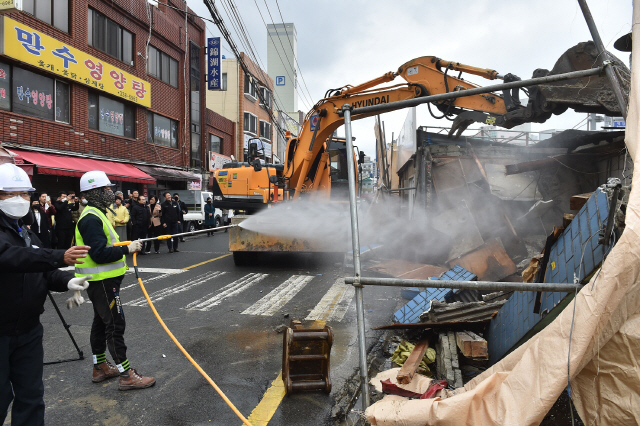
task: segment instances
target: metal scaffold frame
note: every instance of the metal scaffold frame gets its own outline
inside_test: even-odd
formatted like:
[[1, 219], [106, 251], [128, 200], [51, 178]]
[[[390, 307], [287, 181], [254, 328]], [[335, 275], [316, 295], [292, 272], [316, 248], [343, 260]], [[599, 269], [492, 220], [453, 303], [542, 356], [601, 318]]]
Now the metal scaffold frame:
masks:
[[353, 109], [348, 103], [342, 106], [347, 147], [349, 192], [354, 273], [353, 277], [345, 277], [345, 283], [352, 284], [355, 288], [357, 319], [358, 343], [362, 406], [363, 412], [370, 404], [370, 396], [368, 384], [368, 371], [365, 338], [363, 285], [386, 286], [434, 287], [442, 288], [488, 290], [488, 291], [542, 291], [571, 292], [578, 291], [583, 287], [579, 284], [565, 283], [519, 283], [463, 281], [416, 280], [393, 278], [375, 278], [361, 277], [360, 247], [356, 197], [356, 174], [351, 122], [353, 115], [377, 113], [408, 107], [416, 106], [423, 103], [446, 100], [518, 87], [526, 87], [554, 81], [560, 81], [605, 73], [613, 89], [622, 113], [626, 119], [627, 107], [621, 88], [610, 63], [591, 14], [585, 0], [577, 0], [580, 6], [597, 48], [601, 62], [600, 66], [592, 69], [502, 84], [424, 97], [391, 103]]

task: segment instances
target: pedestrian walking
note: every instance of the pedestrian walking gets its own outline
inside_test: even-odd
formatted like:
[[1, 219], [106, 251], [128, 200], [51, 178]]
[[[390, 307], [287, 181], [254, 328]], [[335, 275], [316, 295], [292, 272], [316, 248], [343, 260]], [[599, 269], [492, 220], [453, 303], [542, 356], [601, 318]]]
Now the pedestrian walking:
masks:
[[[152, 195], [149, 200], [149, 206], [151, 214], [151, 224], [149, 230], [149, 237], [157, 237], [164, 234], [160, 216], [161, 216], [161, 206], [156, 197]], [[160, 240], [153, 240], [154, 249], [155, 253], [159, 255]], [[151, 250], [152, 241], [147, 241], [146, 243], [145, 252], [149, 254]]]
[[46, 193], [42, 193], [36, 200], [32, 202], [32, 210], [34, 219], [32, 226], [43, 248], [52, 248], [52, 237], [51, 233], [52, 229], [52, 222], [51, 218], [56, 212], [55, 207], [51, 205], [47, 202], [48, 196]]
[[56, 212], [55, 215], [55, 229], [57, 240], [57, 244], [56, 248], [61, 249], [66, 249], [70, 248], [73, 237], [74, 229], [74, 225], [72, 215], [72, 211], [77, 211], [79, 207], [73, 198], [69, 197], [66, 192], [60, 192], [54, 204]]
[[[188, 213], [188, 210], [186, 204], [182, 201], [180, 201], [179, 195], [178, 193], [174, 193], [174, 199], [177, 204], [178, 204], [179, 208], [179, 222], [178, 233], [182, 233], [186, 231], [184, 227], [184, 215]], [[181, 235], [180, 240], [180, 242], [185, 242], [184, 238]]]
[[[146, 203], [146, 198], [141, 195], [133, 205], [130, 212], [132, 227], [132, 240], [146, 239], [151, 222], [151, 214], [149, 207]], [[144, 255], [146, 254], [145, 250], [141, 250], [140, 255]]]
[[[166, 234], [174, 235], [178, 233], [181, 225], [180, 216], [180, 208], [176, 201], [171, 198], [171, 192], [164, 192], [165, 201], [161, 205], [162, 214], [161, 219], [162, 226]], [[179, 237], [175, 237], [167, 240], [167, 246], [170, 252], [168, 253], [179, 252], [178, 247]]]
[[[215, 228], [216, 223], [215, 216], [215, 208], [210, 197], [206, 198], [206, 204], [204, 207], [205, 215], [205, 219], [204, 224], [207, 229], [211, 229]], [[213, 231], [211, 232], [207, 232], [207, 236], [213, 235]]]
[[122, 241], [128, 240], [127, 231], [127, 225], [130, 220], [130, 216], [129, 211], [122, 203], [122, 199], [118, 197], [115, 200], [115, 208], [110, 211], [107, 208], [107, 217], [110, 222], [114, 228], [120, 239]]
[[45, 405], [44, 401], [43, 366], [44, 357], [43, 340], [43, 329], [40, 319], [48, 291], [63, 292], [69, 290], [77, 291], [71, 299], [77, 306], [85, 301], [79, 292], [87, 287], [87, 281], [90, 277], [77, 278], [70, 272], [62, 271], [57, 268], [82, 262], [81, 258], [87, 255], [89, 247], [72, 247], [65, 251], [42, 248], [42, 243], [34, 232], [26, 227], [22, 219], [30, 210], [30, 192], [34, 191], [26, 172], [12, 163], [0, 164], [0, 268], [2, 272], [2, 297], [0, 301], [0, 424], [4, 424], [9, 407], [12, 402], [11, 425], [44, 425]]
[[[115, 201], [111, 183], [103, 171], [89, 171], [81, 177], [80, 188], [89, 203], [81, 215], [76, 231], [76, 241], [80, 244], [86, 244], [91, 247], [83, 264], [76, 266], [75, 273], [76, 277], [91, 276], [87, 291], [94, 310], [94, 317], [91, 330], [90, 342], [93, 355], [93, 368], [92, 381], [97, 383], [119, 375], [119, 390], [143, 389], [155, 385], [155, 378], [141, 375], [131, 367], [126, 354], [127, 348], [124, 341], [125, 317], [119, 293], [121, 284], [127, 269], [125, 255], [140, 251], [142, 244], [138, 241], [133, 241], [127, 246], [114, 246], [115, 243], [121, 241], [105, 215], [107, 208]], [[105, 352], [107, 347], [116, 365], [115, 366], [107, 361]]]

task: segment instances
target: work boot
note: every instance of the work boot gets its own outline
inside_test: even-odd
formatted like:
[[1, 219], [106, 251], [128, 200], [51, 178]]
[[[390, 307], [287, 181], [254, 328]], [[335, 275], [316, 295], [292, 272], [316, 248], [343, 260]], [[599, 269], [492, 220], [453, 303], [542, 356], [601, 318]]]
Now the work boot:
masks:
[[94, 365], [93, 371], [92, 382], [97, 383], [101, 382], [110, 378], [116, 377], [120, 374], [117, 367], [107, 361], [100, 364]]
[[156, 382], [154, 377], [146, 377], [142, 376], [134, 369], [129, 369], [124, 373], [120, 374], [119, 385], [119, 390], [123, 391], [137, 389], [142, 389], [154, 386]]

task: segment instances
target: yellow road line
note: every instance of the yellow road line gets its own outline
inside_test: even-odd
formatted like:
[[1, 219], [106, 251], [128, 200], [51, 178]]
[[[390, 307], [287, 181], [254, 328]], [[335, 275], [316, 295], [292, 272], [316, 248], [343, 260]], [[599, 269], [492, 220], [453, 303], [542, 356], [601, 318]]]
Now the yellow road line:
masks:
[[183, 268], [184, 270], [188, 270], [205, 264], [227, 257], [231, 255], [231, 253], [212, 259], [202, 262]]
[[[272, 383], [263, 396], [261, 400], [251, 413], [248, 419], [252, 426], [266, 426], [269, 422], [279, 406], [286, 393], [282, 376], [282, 372], [281, 370], [277, 377]], [[326, 320], [317, 320], [313, 322], [309, 328], [322, 328], [326, 325]]]

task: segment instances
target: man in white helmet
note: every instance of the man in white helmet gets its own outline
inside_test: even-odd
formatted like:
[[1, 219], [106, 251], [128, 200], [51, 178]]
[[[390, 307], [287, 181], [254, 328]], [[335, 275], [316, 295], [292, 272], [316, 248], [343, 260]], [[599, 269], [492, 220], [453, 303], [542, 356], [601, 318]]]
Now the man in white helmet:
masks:
[[72, 273], [58, 270], [58, 268], [79, 263], [88, 254], [89, 246], [72, 247], [66, 251], [42, 248], [40, 240], [26, 225], [22, 218], [28, 214], [30, 206], [30, 192], [34, 191], [26, 172], [12, 163], [0, 164], [0, 269], [2, 273], [0, 305], [0, 424], [4, 423], [9, 406], [13, 400], [11, 419], [12, 425], [43, 425], [45, 413], [43, 375], [43, 328], [39, 320], [48, 292], [73, 290], [75, 295], [67, 301], [69, 306], [85, 303], [79, 291], [87, 288], [90, 277], [76, 278]]
[[[78, 221], [75, 233], [76, 243], [85, 244], [91, 247], [83, 264], [76, 266], [76, 277], [91, 276], [87, 291], [94, 310], [94, 318], [91, 330], [90, 342], [92, 350], [94, 367], [92, 381], [96, 383], [119, 376], [119, 390], [127, 390], [148, 388], [155, 384], [155, 378], [142, 376], [130, 367], [126, 352], [127, 348], [124, 341], [125, 317], [119, 294], [121, 284], [127, 269], [125, 255], [140, 251], [143, 244], [135, 240], [128, 246], [113, 246], [120, 239], [106, 216], [106, 211], [113, 205], [115, 198], [110, 180], [103, 171], [89, 171], [80, 178], [80, 192], [88, 202]], [[107, 361], [105, 352], [108, 347], [116, 366]]]

